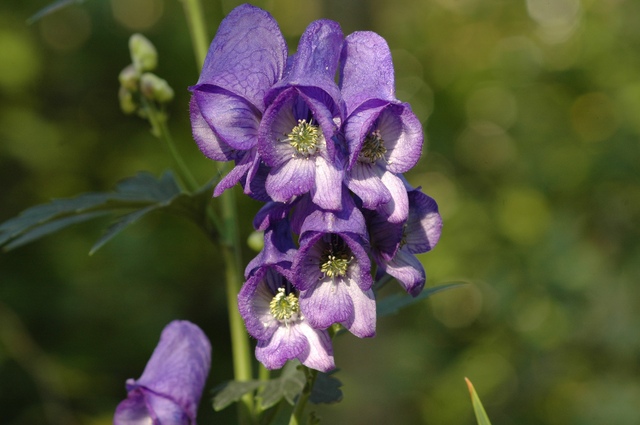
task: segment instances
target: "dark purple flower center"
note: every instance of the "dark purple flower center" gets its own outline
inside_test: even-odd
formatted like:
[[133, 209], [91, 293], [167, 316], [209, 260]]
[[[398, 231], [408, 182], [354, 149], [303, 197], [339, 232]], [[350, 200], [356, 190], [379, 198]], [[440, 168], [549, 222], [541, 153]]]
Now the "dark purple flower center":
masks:
[[360, 162], [371, 163], [375, 162], [386, 154], [387, 150], [384, 145], [384, 141], [379, 130], [375, 130], [367, 134], [361, 150], [359, 154], [358, 159]]
[[343, 240], [338, 235], [331, 235], [331, 241], [328, 247], [324, 251], [320, 259], [320, 269], [324, 276], [332, 277], [345, 276], [347, 272], [349, 263], [352, 261], [353, 257], [350, 250]]

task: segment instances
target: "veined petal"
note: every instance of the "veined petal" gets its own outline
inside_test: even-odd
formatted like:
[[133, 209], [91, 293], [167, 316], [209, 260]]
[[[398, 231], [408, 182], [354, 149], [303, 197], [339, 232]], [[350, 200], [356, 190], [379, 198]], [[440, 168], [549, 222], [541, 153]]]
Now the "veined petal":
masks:
[[238, 295], [238, 308], [244, 320], [246, 328], [250, 335], [259, 340], [268, 340], [280, 325], [270, 312], [270, 304], [275, 294], [267, 281], [268, 266], [260, 269], [245, 282]]
[[442, 219], [438, 211], [437, 203], [430, 197], [418, 190], [414, 190], [408, 193], [409, 199], [409, 215], [405, 234], [406, 248], [412, 253], [421, 253], [430, 251], [437, 243], [440, 237], [442, 228]]
[[254, 164], [256, 152], [245, 152], [241, 159], [229, 173], [219, 181], [214, 190], [214, 197], [220, 196], [224, 191], [232, 187], [246, 177], [249, 171]]
[[412, 254], [405, 249], [400, 249], [392, 260], [386, 264], [385, 271], [390, 275], [396, 278], [398, 281], [409, 294], [415, 297], [421, 292], [425, 284], [426, 278], [425, 272], [423, 267], [419, 260]]
[[391, 54], [385, 39], [373, 32], [355, 32], [346, 37], [342, 50], [341, 56], [340, 85], [347, 109], [348, 115], [364, 102], [372, 98], [395, 101], [394, 72]]
[[299, 99], [299, 94], [297, 90], [292, 88], [283, 92], [273, 101], [265, 112], [259, 130], [258, 149], [265, 163], [273, 167], [278, 167], [288, 162], [291, 158], [296, 157], [296, 150], [287, 139], [288, 135], [298, 123], [298, 119], [304, 119], [307, 117], [297, 117], [295, 112], [298, 107]]
[[333, 163], [328, 161], [322, 156], [317, 156], [315, 163], [315, 185], [311, 188], [312, 201], [321, 208], [334, 211], [342, 209], [342, 183], [344, 174], [342, 170], [336, 167]]
[[313, 369], [327, 372], [335, 368], [331, 339], [327, 331], [313, 328], [303, 321], [298, 324], [298, 331], [304, 335], [309, 344], [309, 348], [300, 354], [298, 357], [302, 364]]
[[234, 159], [238, 156], [236, 150], [221, 140], [215, 133], [211, 127], [204, 118], [196, 102], [195, 96], [192, 96], [190, 103], [190, 112], [193, 137], [202, 153], [209, 158], [218, 161], [229, 161]]
[[[146, 408], [153, 410], [156, 402], [158, 408], [163, 410], [149, 412], [152, 419], [166, 411], [174, 412], [180, 410], [195, 424], [196, 412], [204, 384], [208, 374], [211, 360], [211, 346], [203, 332], [195, 325], [186, 321], [173, 321], [163, 329], [159, 342], [147, 364], [141, 377], [137, 380], [127, 380], [127, 388], [131, 395], [138, 389], [143, 389]], [[117, 411], [116, 416], [124, 410], [128, 410], [131, 415], [138, 417], [142, 408], [127, 403], [123, 408]], [[147, 390], [176, 404], [180, 409], [175, 408], [161, 400], [147, 398]], [[134, 404], [139, 402], [138, 395], [133, 395]], [[170, 418], [166, 418], [167, 423], [184, 423], [182, 422], [170, 422]], [[171, 417], [175, 416], [172, 412]]]
[[366, 211], [365, 215], [369, 231], [372, 250], [377, 263], [381, 265], [391, 260], [395, 255], [399, 247], [403, 237], [403, 233], [404, 223], [392, 223], [388, 222], [385, 216], [375, 211]]
[[389, 103], [385, 101], [372, 100], [366, 103], [366, 105], [350, 114], [344, 124], [344, 131], [345, 139], [347, 143], [349, 152], [348, 168], [352, 168], [358, 161], [358, 158], [368, 133], [375, 129], [375, 123], [382, 111], [387, 107]]
[[346, 287], [354, 306], [353, 315], [348, 319], [341, 323], [350, 332], [360, 338], [371, 337], [375, 336], [376, 322], [376, 304], [374, 295], [371, 289], [363, 291], [357, 283], [351, 281]]
[[309, 351], [309, 344], [304, 334], [302, 334], [296, 324], [287, 326], [283, 325], [278, 327], [269, 340], [259, 340], [255, 351], [257, 360], [264, 364], [267, 369], [279, 369], [290, 359], [298, 358], [301, 354]]
[[185, 412], [178, 404], [171, 400], [162, 396], [156, 394], [141, 387], [131, 391], [126, 399], [119, 403], [114, 416], [114, 425], [148, 425], [154, 423], [160, 423], [170, 425], [190, 425], [192, 422]]
[[364, 217], [347, 191], [343, 188], [341, 191], [342, 201], [342, 209], [338, 211], [329, 211], [323, 210], [315, 206], [306, 210], [306, 216], [300, 230], [301, 238], [301, 247], [303, 243], [302, 240], [307, 232], [334, 233], [349, 233], [358, 235], [368, 242], [368, 237]]
[[326, 329], [334, 323], [340, 323], [349, 320], [354, 315], [354, 306], [349, 292], [343, 279], [335, 279], [327, 277], [323, 277], [322, 279], [312, 284], [308, 290], [300, 291], [300, 308], [305, 318], [313, 328]]
[[237, 150], [249, 150], [258, 143], [258, 131], [261, 115], [255, 107], [242, 98], [212, 86], [197, 86], [193, 94], [202, 115], [210, 126], [225, 143]]
[[387, 216], [387, 220], [392, 223], [399, 223], [403, 222], [407, 219], [409, 206], [408, 205], [408, 197], [406, 189], [401, 179], [394, 174], [388, 171], [386, 171], [381, 177], [381, 181], [387, 188], [391, 194], [392, 198], [388, 203], [379, 206], [377, 210]]
[[278, 167], [272, 169], [267, 178], [265, 187], [267, 192], [272, 199], [277, 202], [290, 202], [295, 196], [305, 194], [311, 190], [315, 181], [315, 162], [303, 158], [294, 158]]
[[383, 183], [381, 179], [384, 170], [379, 167], [375, 164], [362, 163], [356, 161], [352, 169], [347, 174], [346, 182], [348, 188], [358, 196], [362, 201], [364, 209], [375, 209], [381, 205], [388, 203], [391, 199], [391, 194], [387, 188]]
[[248, 4], [244, 4], [234, 9], [221, 23], [217, 33], [209, 49], [198, 84], [208, 84], [215, 85], [245, 98], [261, 111], [265, 110], [264, 97], [267, 90], [282, 77], [287, 57], [287, 48], [286, 43], [276, 22], [268, 12]]
[[343, 39], [343, 33], [338, 23], [330, 20], [317, 20], [310, 24], [301, 37], [296, 53], [293, 57], [287, 75], [272, 88], [266, 96], [267, 104], [275, 98], [282, 90], [292, 86], [307, 87], [316, 87], [327, 93], [331, 101], [329, 108], [333, 115], [342, 115], [342, 103], [340, 91], [334, 80]]

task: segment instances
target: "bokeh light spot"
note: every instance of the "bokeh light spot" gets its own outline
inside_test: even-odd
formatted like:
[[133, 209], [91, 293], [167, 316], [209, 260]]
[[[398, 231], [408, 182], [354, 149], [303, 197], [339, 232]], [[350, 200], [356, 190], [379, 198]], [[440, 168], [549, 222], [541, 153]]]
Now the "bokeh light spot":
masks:
[[581, 138], [584, 142], [596, 142], [604, 140], [610, 137], [616, 131], [618, 124], [618, 118], [612, 101], [607, 95], [601, 92], [592, 92], [579, 97], [575, 101], [571, 107], [571, 122], [574, 130]]
[[30, 41], [24, 36], [17, 32], [2, 31], [0, 34], [0, 50], [5, 61], [5, 65], [0, 67], [0, 89], [6, 92], [17, 92], [36, 78], [39, 74], [41, 69], [41, 65], [34, 47]]
[[504, 189], [501, 193], [498, 202], [498, 219], [501, 232], [512, 241], [518, 244], [525, 245], [530, 245], [539, 241], [545, 234], [549, 226], [551, 215], [548, 203], [542, 194], [538, 191], [532, 188], [525, 187]]
[[161, 17], [163, 12], [164, 6], [163, 0], [112, 0], [111, 3], [113, 14], [115, 19], [124, 26], [132, 30], [138, 31], [147, 29], [154, 25]]
[[92, 26], [90, 17], [84, 8], [66, 8], [62, 10], [48, 15], [41, 20], [40, 27], [40, 32], [44, 42], [53, 48], [60, 51], [74, 51], [82, 47], [88, 40], [92, 30]]

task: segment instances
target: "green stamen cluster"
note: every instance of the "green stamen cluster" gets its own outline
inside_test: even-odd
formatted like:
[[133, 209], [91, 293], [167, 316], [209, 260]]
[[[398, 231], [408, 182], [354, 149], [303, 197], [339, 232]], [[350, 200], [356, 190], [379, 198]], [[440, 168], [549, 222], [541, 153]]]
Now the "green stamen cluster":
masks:
[[287, 136], [287, 140], [294, 149], [296, 149], [297, 153], [305, 157], [312, 155], [317, 152], [320, 136], [320, 131], [318, 127], [309, 123], [305, 120], [298, 120], [298, 123]]
[[293, 293], [285, 294], [285, 289], [281, 287], [278, 289], [278, 293], [274, 296], [269, 305], [271, 315], [279, 321], [284, 322], [292, 321], [297, 319], [299, 314], [299, 307], [298, 298]]
[[352, 259], [347, 253], [343, 252], [334, 253], [332, 250], [328, 250], [321, 258], [321, 262], [320, 269], [323, 274], [331, 278], [338, 276], [342, 276], [346, 275], [348, 265]]
[[384, 145], [384, 141], [382, 138], [379, 130], [375, 130], [367, 135], [366, 137], [358, 158], [362, 162], [371, 163], [375, 162], [386, 154], [387, 150]]

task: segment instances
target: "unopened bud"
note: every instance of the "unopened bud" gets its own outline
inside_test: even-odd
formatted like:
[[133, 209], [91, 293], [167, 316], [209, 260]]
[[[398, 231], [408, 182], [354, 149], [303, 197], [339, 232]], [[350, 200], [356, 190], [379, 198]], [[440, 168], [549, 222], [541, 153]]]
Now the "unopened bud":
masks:
[[131, 91], [137, 91], [140, 74], [136, 69], [134, 65], [130, 64], [121, 71], [118, 77], [120, 82], [121, 86]]
[[258, 231], [253, 231], [249, 236], [247, 240], [247, 243], [250, 248], [257, 252], [261, 251], [263, 249], [264, 245], [264, 232]]
[[136, 33], [131, 36], [129, 40], [129, 48], [133, 64], [139, 72], [150, 71], [156, 68], [158, 57], [157, 52], [154, 46], [147, 38], [140, 34]]
[[140, 86], [142, 94], [149, 99], [162, 103], [168, 102], [174, 98], [174, 91], [165, 80], [151, 73], [143, 73], [140, 79]]
[[131, 114], [135, 112], [137, 108], [137, 106], [133, 98], [132, 92], [123, 86], [121, 86], [118, 93], [119, 97], [120, 105], [122, 111], [126, 114]]

